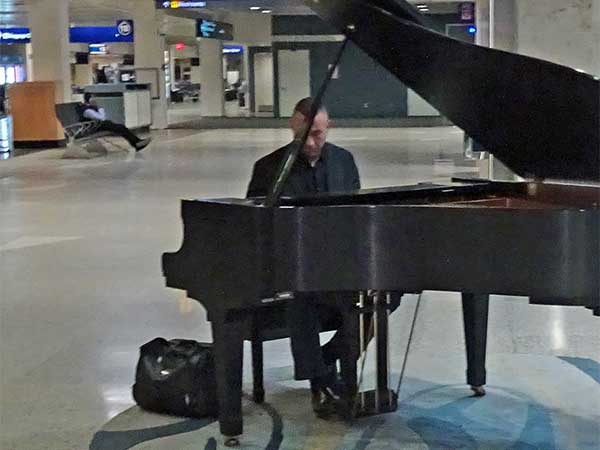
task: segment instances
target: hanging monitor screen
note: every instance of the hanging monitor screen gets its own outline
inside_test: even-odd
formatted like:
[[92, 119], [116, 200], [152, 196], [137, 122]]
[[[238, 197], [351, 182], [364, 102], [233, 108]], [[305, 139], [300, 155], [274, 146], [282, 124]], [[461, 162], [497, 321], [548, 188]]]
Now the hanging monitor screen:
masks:
[[197, 28], [197, 37], [203, 38], [207, 38], [223, 40], [233, 40], [233, 25], [226, 23], [218, 22], [210, 20], [204, 19], [198, 19]]
[[90, 44], [89, 47], [89, 54], [92, 55], [104, 55], [108, 54], [107, 44]]

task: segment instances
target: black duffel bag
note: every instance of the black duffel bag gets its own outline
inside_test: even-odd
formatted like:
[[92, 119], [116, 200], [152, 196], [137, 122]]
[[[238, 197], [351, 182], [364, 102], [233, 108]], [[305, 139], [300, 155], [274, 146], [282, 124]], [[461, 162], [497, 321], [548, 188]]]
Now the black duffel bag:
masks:
[[179, 416], [199, 418], [206, 417], [216, 417], [218, 412], [214, 357], [212, 345], [189, 340], [176, 339], [169, 341], [162, 338], [157, 338], [140, 347], [140, 358], [137, 366], [135, 383], [133, 387], [133, 395], [136, 402], [143, 409], [155, 412]]

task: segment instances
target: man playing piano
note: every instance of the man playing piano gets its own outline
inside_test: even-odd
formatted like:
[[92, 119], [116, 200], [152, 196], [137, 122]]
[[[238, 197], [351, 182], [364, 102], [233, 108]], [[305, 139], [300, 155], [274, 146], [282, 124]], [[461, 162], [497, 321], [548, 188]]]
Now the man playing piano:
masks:
[[[322, 106], [317, 115], [307, 141], [299, 156], [288, 179], [283, 191], [283, 196], [304, 196], [326, 192], [342, 192], [360, 189], [360, 183], [359, 174], [352, 154], [346, 150], [327, 142], [327, 137], [330, 124], [329, 116], [326, 108]], [[276, 173], [288, 147], [288, 145], [268, 155], [256, 162], [247, 195], [249, 197], [265, 196], [274, 181]], [[290, 121], [290, 125], [295, 137], [302, 133], [305, 127], [313, 102], [312, 98], [306, 98], [297, 103]]]
[[[292, 352], [295, 365], [295, 379], [300, 380], [310, 380], [311, 384], [313, 410], [321, 417], [325, 417], [344, 404], [341, 400], [344, 388], [337, 379], [336, 362], [343, 350], [341, 333], [337, 333], [328, 344], [320, 347], [319, 332], [324, 328], [340, 328], [342, 320], [340, 310], [325, 303], [320, 294], [296, 294], [295, 301], [290, 302], [287, 308], [287, 320], [290, 331]], [[360, 180], [358, 171], [352, 154], [346, 150], [327, 142], [327, 137], [330, 124], [329, 116], [325, 107], [321, 107], [315, 119], [307, 141], [300, 154], [283, 189], [283, 196], [305, 196], [330, 192], [346, 192], [360, 189]], [[279, 167], [288, 147], [286, 145], [256, 162], [247, 195], [249, 197], [265, 196], [273, 183]], [[313, 98], [306, 98], [297, 103], [289, 124], [296, 138], [305, 130], [313, 103]]]

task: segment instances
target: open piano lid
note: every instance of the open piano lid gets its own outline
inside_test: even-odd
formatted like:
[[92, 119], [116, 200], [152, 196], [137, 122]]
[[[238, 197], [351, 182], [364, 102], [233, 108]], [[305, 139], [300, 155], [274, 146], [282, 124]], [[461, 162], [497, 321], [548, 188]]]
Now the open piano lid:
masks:
[[345, 34], [349, 39], [421, 96], [516, 173], [525, 178], [600, 181], [600, 81], [596, 78], [568, 67], [529, 57], [461, 42], [426, 28], [428, 20], [404, 0], [306, 0], [307, 4], [324, 20]]

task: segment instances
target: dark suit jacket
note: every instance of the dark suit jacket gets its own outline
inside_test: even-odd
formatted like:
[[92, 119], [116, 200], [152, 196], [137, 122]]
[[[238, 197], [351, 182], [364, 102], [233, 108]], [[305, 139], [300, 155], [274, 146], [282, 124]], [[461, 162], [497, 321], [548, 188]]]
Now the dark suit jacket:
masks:
[[[328, 192], [345, 192], [361, 189], [360, 180], [358, 170], [353, 157], [349, 151], [326, 142], [323, 149], [327, 175]], [[281, 148], [257, 161], [254, 166], [252, 178], [247, 193], [247, 197], [254, 197], [265, 196], [272, 185], [286, 151], [290, 144], [288, 146]], [[297, 161], [287, 181], [282, 194], [289, 197], [307, 195], [304, 184], [295, 169], [302, 161]]]

